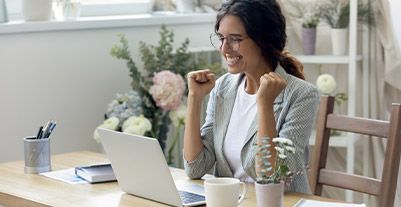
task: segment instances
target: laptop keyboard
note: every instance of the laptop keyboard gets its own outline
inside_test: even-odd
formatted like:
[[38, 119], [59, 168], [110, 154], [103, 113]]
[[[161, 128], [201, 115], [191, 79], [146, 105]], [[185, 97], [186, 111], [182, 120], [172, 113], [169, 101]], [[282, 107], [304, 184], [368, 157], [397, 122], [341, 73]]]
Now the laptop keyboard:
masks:
[[205, 201], [205, 197], [201, 195], [196, 194], [184, 191], [179, 191], [179, 194], [184, 204], [192, 203], [197, 202]]

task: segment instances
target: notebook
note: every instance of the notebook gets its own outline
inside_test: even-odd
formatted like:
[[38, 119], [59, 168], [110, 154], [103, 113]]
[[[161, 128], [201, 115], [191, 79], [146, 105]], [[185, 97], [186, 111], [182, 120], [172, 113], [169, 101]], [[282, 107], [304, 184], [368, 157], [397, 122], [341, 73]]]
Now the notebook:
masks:
[[366, 207], [366, 205], [365, 204], [361, 204], [343, 203], [334, 202], [320, 201], [304, 199], [301, 199], [293, 206], [296, 207]]
[[103, 164], [98, 164], [94, 165], [84, 166], [75, 167], [75, 174], [81, 178], [82, 178], [90, 183], [94, 183], [105, 182], [114, 181], [116, 180], [111, 164], [107, 163]]
[[110, 161], [119, 185], [122, 190], [130, 194], [170, 205], [175, 206], [193, 206], [205, 204], [205, 198], [203, 193], [199, 193], [190, 192], [189, 189], [182, 189], [178, 190], [169, 169], [163, 153], [157, 139], [147, 137], [122, 133], [105, 129], [98, 129], [100, 140]]

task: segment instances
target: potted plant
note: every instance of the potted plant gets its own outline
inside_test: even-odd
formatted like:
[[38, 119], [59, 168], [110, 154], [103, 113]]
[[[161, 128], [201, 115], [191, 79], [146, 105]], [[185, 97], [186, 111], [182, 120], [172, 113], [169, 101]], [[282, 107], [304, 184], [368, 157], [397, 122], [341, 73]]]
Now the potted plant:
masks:
[[[332, 45], [332, 49], [333, 55], [345, 55], [346, 53], [348, 42], [348, 29], [350, 13], [350, 4], [349, 0], [330, 0], [325, 3], [322, 7], [322, 18], [331, 28]], [[366, 3], [358, 2], [358, 22], [369, 25], [373, 25], [373, 13], [371, 8], [370, 3]]]
[[[282, 207], [283, 205], [284, 184], [292, 179], [293, 172], [289, 168], [287, 162], [288, 156], [295, 153], [295, 149], [291, 140], [286, 138], [275, 138], [271, 141], [276, 145], [272, 148], [268, 137], [261, 137], [257, 142], [256, 147], [255, 166], [257, 178], [256, 177], [255, 188], [257, 203], [257, 207], [263, 207], [267, 206], [272, 207]], [[276, 156], [273, 158], [270, 152], [273, 148], [276, 152]], [[275, 165], [271, 165], [273, 161]]]
[[321, 8], [322, 4], [317, 0], [307, 0], [309, 1], [301, 0], [289, 0], [291, 1], [286, 1], [287, 9], [288, 14], [297, 20], [301, 21], [302, 27], [302, 33], [303, 51], [305, 55], [311, 55], [315, 54], [316, 41], [317, 29], [317, 25], [319, 24], [321, 17]]

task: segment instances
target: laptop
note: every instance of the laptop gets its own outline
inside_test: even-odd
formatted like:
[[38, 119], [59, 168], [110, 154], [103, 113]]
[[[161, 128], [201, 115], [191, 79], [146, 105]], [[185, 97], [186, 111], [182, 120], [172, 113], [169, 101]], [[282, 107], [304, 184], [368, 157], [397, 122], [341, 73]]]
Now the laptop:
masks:
[[137, 135], [133, 135], [105, 129], [98, 129], [100, 140], [110, 161], [120, 187], [124, 191], [130, 194], [159, 202], [174, 206], [190, 206], [205, 205], [205, 200], [203, 186], [196, 185], [198, 189], [188, 186], [186, 186], [193, 189], [182, 189], [178, 190], [170, 171], [158, 141], [156, 139]]

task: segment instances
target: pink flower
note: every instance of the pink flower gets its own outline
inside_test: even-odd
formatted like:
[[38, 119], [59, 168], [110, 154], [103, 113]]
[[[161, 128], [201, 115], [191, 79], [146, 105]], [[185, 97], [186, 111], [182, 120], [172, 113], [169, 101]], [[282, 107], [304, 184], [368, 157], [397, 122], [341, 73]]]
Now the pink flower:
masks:
[[181, 76], [170, 71], [165, 70], [158, 73], [155, 73], [153, 79], [153, 84], [150, 89], [150, 93], [155, 101], [157, 106], [165, 110], [174, 110], [180, 105], [181, 101], [185, 88], [185, 84], [184, 80]]

